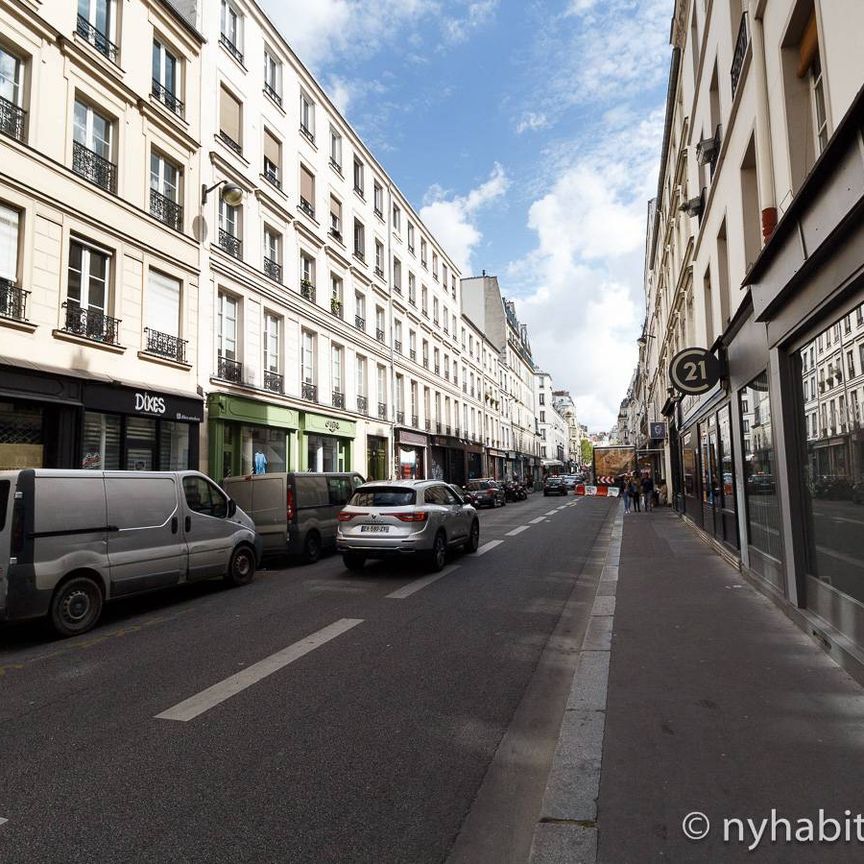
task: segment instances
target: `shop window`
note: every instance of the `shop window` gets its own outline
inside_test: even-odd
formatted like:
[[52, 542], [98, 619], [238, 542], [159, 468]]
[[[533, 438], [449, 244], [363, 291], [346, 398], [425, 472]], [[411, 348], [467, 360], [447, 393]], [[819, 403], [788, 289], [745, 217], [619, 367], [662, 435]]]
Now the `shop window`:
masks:
[[43, 417], [41, 408], [32, 408], [16, 403], [0, 401], [0, 470], [9, 470], [30, 467], [44, 467]]
[[82, 453], [81, 468], [95, 470], [119, 470], [121, 454], [121, 416], [92, 412], [85, 412], [82, 440]]
[[189, 458], [190, 434], [190, 428], [188, 423], [168, 421], [160, 421], [159, 428], [159, 469], [168, 471], [181, 470], [187, 470], [190, 466]]
[[156, 421], [150, 418], [130, 417], [127, 421], [126, 444], [127, 448], [126, 465], [126, 470], [145, 471], [155, 470]]
[[241, 475], [279, 472], [287, 471], [287, 433], [283, 429], [253, 426], [242, 426], [240, 434], [241, 444]]

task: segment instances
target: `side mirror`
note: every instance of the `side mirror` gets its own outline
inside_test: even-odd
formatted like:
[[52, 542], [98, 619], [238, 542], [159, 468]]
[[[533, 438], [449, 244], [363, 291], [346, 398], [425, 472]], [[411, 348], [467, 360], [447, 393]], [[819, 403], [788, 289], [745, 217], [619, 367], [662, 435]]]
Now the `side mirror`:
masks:
[[237, 507], [236, 503], [233, 499], [229, 499], [228, 504], [228, 517], [230, 518], [234, 517], [237, 511]]

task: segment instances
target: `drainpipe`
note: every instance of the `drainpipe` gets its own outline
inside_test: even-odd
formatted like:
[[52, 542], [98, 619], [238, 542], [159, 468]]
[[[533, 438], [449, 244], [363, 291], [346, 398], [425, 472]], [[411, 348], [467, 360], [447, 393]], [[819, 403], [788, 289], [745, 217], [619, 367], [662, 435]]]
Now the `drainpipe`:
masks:
[[[395, 351], [393, 341], [394, 328], [393, 287], [392, 238], [393, 190], [392, 183], [388, 181], [387, 185], [388, 199], [384, 216], [386, 235], [385, 253], [387, 257], [385, 271], [389, 295], [387, 304], [389, 327], [389, 354], [390, 358], [389, 367], [390, 392], [393, 415], [393, 421], [390, 425], [391, 451], [390, 476], [400, 479], [396, 472], [396, 411], [396, 396]], [[427, 459], [424, 451], [424, 477], [427, 471]]]
[[749, 17], [751, 32], [752, 54], [751, 62], [757, 99], [756, 114], [756, 148], [759, 198], [761, 203], [762, 242], [764, 247], [772, 235], [778, 220], [772, 152], [768, 89], [762, 14], [765, 4], [762, 0], [749, 0]]

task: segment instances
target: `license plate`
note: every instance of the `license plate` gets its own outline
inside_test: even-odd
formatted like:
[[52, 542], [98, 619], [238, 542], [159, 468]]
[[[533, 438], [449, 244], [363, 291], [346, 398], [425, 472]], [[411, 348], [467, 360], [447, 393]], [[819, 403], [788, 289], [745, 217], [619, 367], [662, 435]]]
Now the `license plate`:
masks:
[[362, 525], [360, 529], [362, 533], [389, 533], [389, 526], [383, 525]]

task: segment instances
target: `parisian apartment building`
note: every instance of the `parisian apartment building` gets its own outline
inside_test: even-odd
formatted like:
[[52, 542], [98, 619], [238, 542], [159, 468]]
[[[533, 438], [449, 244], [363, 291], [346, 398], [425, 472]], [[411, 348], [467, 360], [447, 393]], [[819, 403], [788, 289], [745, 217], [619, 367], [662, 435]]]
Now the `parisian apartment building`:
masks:
[[370, 478], [440, 478], [459, 483], [478, 476], [539, 475], [540, 436], [536, 418], [533, 364], [527, 331], [496, 282], [464, 280], [457, 266], [257, 3], [238, 0], [71, 0], [46, 4], [0, 0], [0, 227], [0, 465], [139, 469], [200, 468], [216, 479], [260, 471], [355, 470]]
[[566, 473], [571, 459], [570, 440], [570, 425], [564, 413], [561, 397], [556, 397], [551, 375], [536, 367], [535, 372], [535, 385], [537, 424], [540, 436], [539, 440], [541, 467], [548, 473]]
[[[661, 454], [653, 468], [671, 480], [675, 508], [848, 668], [859, 671], [864, 641], [864, 548], [859, 539], [864, 517], [864, 225], [864, 55], [860, 50], [864, 5], [856, 0], [733, 0], [705, 4], [699, 0], [677, 0], [672, 30], [673, 49], [658, 190], [651, 207], [646, 246], [646, 322], [640, 342], [640, 361], [619, 416], [633, 444]], [[676, 351], [693, 346], [712, 349], [724, 369], [719, 384], [707, 394], [682, 398], [669, 387], [668, 366]], [[651, 438], [655, 420], [666, 422], [667, 438]]]

